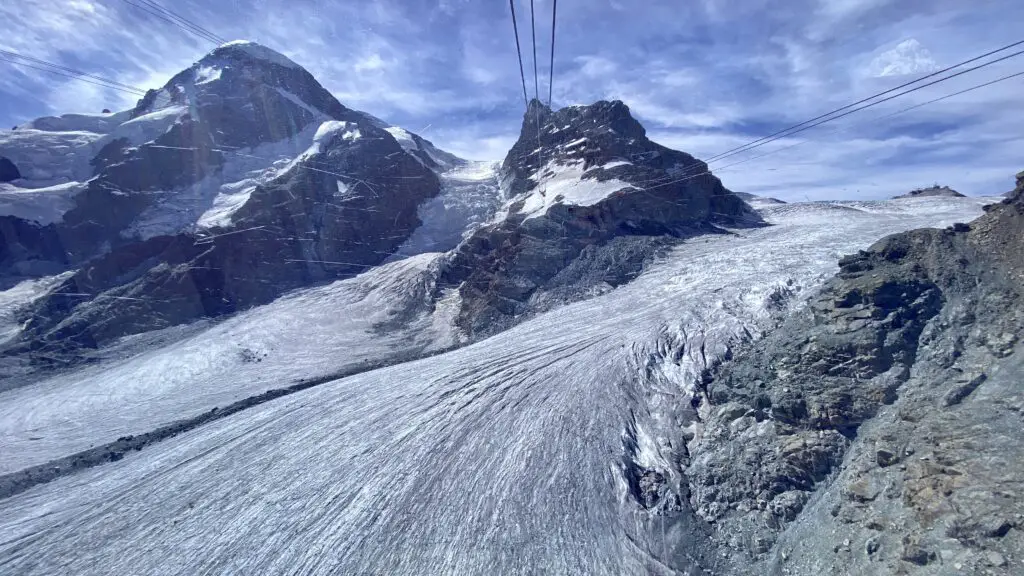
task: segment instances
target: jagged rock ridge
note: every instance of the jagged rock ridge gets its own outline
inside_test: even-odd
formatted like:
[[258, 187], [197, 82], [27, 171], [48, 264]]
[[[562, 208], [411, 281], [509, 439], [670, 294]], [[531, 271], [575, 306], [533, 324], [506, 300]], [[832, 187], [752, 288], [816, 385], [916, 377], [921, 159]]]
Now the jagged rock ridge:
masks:
[[721, 232], [721, 226], [739, 227], [764, 225], [760, 216], [709, 172], [704, 162], [651, 141], [624, 103], [603, 101], [587, 106], [571, 106], [554, 112], [534, 99], [524, 117], [520, 138], [509, 152], [500, 168], [508, 203], [496, 220], [477, 229], [453, 254], [445, 281], [459, 285], [463, 305], [459, 322], [468, 333], [487, 333], [503, 328], [520, 316], [608, 289], [629, 280], [640, 272], [644, 261], [673, 240], [698, 234]]
[[302, 68], [278, 54], [252, 43], [231, 43], [217, 49], [170, 80], [162, 89], [150, 91], [129, 114], [130, 118], [97, 142], [104, 143], [90, 162], [95, 172], [58, 222], [42, 225], [14, 216], [4, 216], [0, 226], [5, 235], [3, 266], [16, 274], [42, 268], [52, 271], [74, 267], [80, 270], [37, 304], [25, 329], [25, 344], [42, 355], [53, 347], [93, 346], [119, 336], [231, 312], [268, 301], [288, 289], [355, 274], [383, 261], [418, 227], [417, 206], [441, 191], [435, 167], [459, 161], [438, 151], [437, 159], [409, 152], [376, 118], [343, 107]]
[[893, 197], [896, 199], [924, 197], [964, 197], [964, 195], [947, 186], [941, 186], [936, 184], [929, 187], [916, 189], [904, 194]]

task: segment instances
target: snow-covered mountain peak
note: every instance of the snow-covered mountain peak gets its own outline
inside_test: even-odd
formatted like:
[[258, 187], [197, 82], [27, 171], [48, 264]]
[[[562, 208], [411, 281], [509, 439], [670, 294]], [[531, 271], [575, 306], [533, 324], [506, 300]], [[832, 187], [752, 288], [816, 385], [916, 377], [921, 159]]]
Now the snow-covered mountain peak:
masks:
[[[31, 330], [43, 338], [67, 339], [50, 330], [73, 315], [97, 327], [81, 345], [153, 328], [152, 322], [171, 325], [204, 316], [214, 316], [273, 299], [286, 290], [351, 274], [379, 264], [398, 249], [427, 218], [439, 219], [423, 247], [457, 241], [456, 224], [478, 221], [488, 205], [476, 209], [476, 186], [454, 178], [442, 202], [420, 209], [443, 192], [439, 175], [465, 163], [412, 133], [340, 104], [306, 69], [274, 51], [254, 43], [238, 41], [219, 46], [156, 90], [150, 90], [132, 110], [116, 114], [64, 116], [37, 120], [31, 128], [0, 133], [0, 158], [5, 159], [0, 187], [0, 223], [16, 231], [0, 255], [0, 274], [28, 275], [82, 269], [59, 289], [77, 294], [71, 305], [46, 298]], [[138, 290], [154, 293], [168, 287], [167, 301], [190, 301], [194, 304], [163, 311], [155, 296], [135, 310], [122, 309], [97, 324], [90, 316], [101, 309], [104, 292]], [[202, 301], [194, 301], [195, 293], [177, 293], [189, 286], [202, 286]]]
[[276, 65], [294, 68], [301, 68], [301, 66], [282, 54], [258, 43], [246, 40], [235, 40], [223, 44], [206, 56], [203, 60], [210, 60], [218, 58], [241, 58], [265, 61]]
[[161, 89], [149, 91], [131, 113], [133, 117], [143, 116], [168, 107], [187, 106], [191, 119], [206, 123], [230, 141], [225, 144], [244, 146], [257, 142], [273, 141], [296, 134], [311, 122], [330, 120], [369, 121], [341, 104], [304, 68], [276, 51], [252, 42], [234, 41], [216, 48], [191, 66], [175, 75]]
[[[644, 128], [632, 115], [627, 105], [620, 101], [599, 101], [587, 106], [570, 106], [554, 111], [539, 101], [532, 99], [524, 116], [520, 137], [506, 157], [502, 166], [502, 180], [510, 199], [509, 214], [518, 214], [528, 219], [570, 206], [591, 207], [606, 201], [622, 205], [621, 198], [663, 196], [662, 204], [689, 203], [689, 215], [683, 220], [689, 223], [704, 218], [756, 222], [761, 218], [724, 187], [721, 193], [712, 193], [710, 189], [722, 186], [704, 164], [690, 155], [664, 147], [648, 139]], [[629, 220], [635, 224], [649, 218], [634, 214]], [[657, 211], [652, 209], [646, 216], [654, 216]]]

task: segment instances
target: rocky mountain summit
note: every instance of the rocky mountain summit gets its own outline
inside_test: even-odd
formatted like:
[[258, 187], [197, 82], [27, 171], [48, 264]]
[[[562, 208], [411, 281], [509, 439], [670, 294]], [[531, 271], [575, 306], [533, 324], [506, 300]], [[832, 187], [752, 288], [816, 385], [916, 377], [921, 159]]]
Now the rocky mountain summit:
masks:
[[929, 187], [915, 189], [905, 194], [894, 196], [895, 199], [926, 197], [964, 197], [964, 195], [947, 186], [941, 186], [937, 184]]
[[503, 192], [509, 201], [493, 221], [476, 229], [454, 252], [442, 281], [459, 287], [462, 303], [460, 326], [471, 334], [490, 333], [507, 327], [515, 318], [605, 290], [628, 281], [642, 270], [643, 262], [672, 241], [700, 234], [724, 232], [722, 227], [745, 227], [765, 225], [760, 215], [713, 176], [704, 163], [683, 152], [672, 150], [648, 140], [644, 129], [621, 101], [603, 101], [587, 106], [572, 106], [554, 111], [534, 99], [525, 114], [519, 138], [500, 167]]
[[711, 545], [729, 559], [727, 574], [1017, 573], [1024, 558], [1024, 538], [1020, 529], [1024, 513], [1024, 453], [1020, 441], [1020, 415], [1024, 407], [1020, 337], [1024, 323], [1024, 259], [1024, 187], [1019, 179], [1016, 193], [970, 224], [958, 224], [946, 230], [924, 229], [891, 236], [840, 262], [840, 271], [809, 303], [770, 334], [705, 378], [704, 389], [696, 400], [703, 428], [689, 443], [688, 492], [692, 509], [712, 527]]
[[[357, 273], [381, 262], [418, 228], [417, 206], [441, 192], [437, 170], [459, 162], [421, 138], [383, 124], [376, 118], [344, 107], [305, 70], [279, 54], [256, 44], [240, 42], [223, 45], [145, 97], [105, 135], [89, 133], [65, 175], [79, 180], [57, 185], [72, 188], [66, 210], [40, 220], [21, 213], [0, 216], [2, 270], [15, 276], [75, 269], [73, 274], [36, 304], [24, 329], [24, 344], [42, 355], [55, 347], [93, 346], [117, 337], [231, 312], [269, 301], [289, 289]], [[19, 142], [34, 139], [45, 144], [70, 132], [47, 133], [40, 128], [66, 129], [80, 118], [41, 120], [19, 131], [0, 153], [18, 159]], [[50, 190], [16, 180], [22, 196], [45, 202]]]

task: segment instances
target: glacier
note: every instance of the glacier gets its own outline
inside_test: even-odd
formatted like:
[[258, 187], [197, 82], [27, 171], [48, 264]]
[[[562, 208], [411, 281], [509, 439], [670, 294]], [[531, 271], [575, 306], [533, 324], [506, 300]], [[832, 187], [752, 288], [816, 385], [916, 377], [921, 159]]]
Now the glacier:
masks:
[[440, 253], [424, 253], [324, 287], [301, 290], [211, 326], [199, 325], [186, 337], [170, 345], [0, 393], [0, 471], [9, 472], [157, 425], [302, 376], [328, 374], [363, 358], [419, 351], [421, 358], [341, 378], [246, 410], [148, 447], [122, 459], [39, 485], [0, 501], [0, 571], [20, 574], [373, 573], [387, 574], [492, 573], [669, 574], [705, 569], [710, 561], [686, 549], [699, 527], [645, 510], [630, 497], [628, 472], [633, 465], [672, 474], [665, 461], [684, 439], [686, 400], [704, 370], [728, 355], [732, 349], [772, 328], [780, 307], [792, 309], [837, 269], [837, 259], [888, 234], [919, 227], [940, 227], [974, 218], [990, 198], [924, 198], [908, 200], [782, 204], [760, 210], [771, 226], [696, 237], [674, 246], [631, 282], [595, 298], [554, 309], [489, 338], [439, 354], [460, 339], [445, 310], [425, 299]]

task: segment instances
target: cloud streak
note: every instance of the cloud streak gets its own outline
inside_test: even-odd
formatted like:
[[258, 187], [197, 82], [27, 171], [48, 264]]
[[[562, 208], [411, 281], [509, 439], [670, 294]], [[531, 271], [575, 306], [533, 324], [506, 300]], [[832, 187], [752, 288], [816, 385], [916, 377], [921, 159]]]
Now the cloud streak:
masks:
[[[768, 0], [680, 2], [653, 0], [640, 6], [621, 1], [561, 0], [553, 91], [556, 106], [612, 98], [625, 100], [656, 140], [705, 158], [928, 72], [1018, 39], [1024, 7], [1010, 0], [968, 6], [957, 0]], [[333, 3], [283, 0], [240, 0], [217, 2], [182, 0], [166, 6], [223, 37], [252, 39], [278, 50], [310, 70], [343, 103], [413, 130], [430, 125], [426, 138], [465, 157], [500, 159], [517, 135], [524, 107], [507, 4], [464, 0], [377, 0]], [[904, 107], [1024, 69], [1024, 57], [963, 77], [711, 166], [717, 170], [731, 162], [792, 146], [771, 155], [720, 171], [730, 188], [791, 199], [884, 196], [938, 180], [975, 195], [1008, 189], [1012, 174], [1024, 167], [1011, 151], [1019, 148], [1024, 122], [1018, 112], [1021, 81], [1010, 81], [896, 116], [888, 116]], [[0, 20], [11, 23], [0, 46], [144, 88], [157, 87], [214, 46], [126, 3], [72, 0], [57, 10], [45, 0], [0, 4]], [[0, 122], [15, 124], [40, 115], [132, 106], [136, 97], [0, 62]], [[546, 94], [550, 0], [537, 0], [541, 92]], [[521, 26], [529, 92], [534, 93], [528, 15]], [[518, 0], [521, 16], [530, 14], [526, 0]]]

